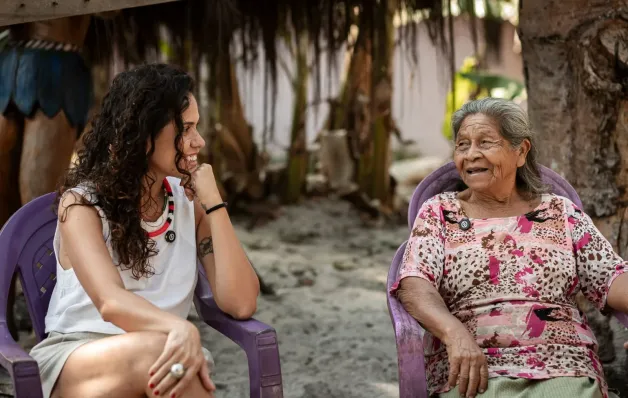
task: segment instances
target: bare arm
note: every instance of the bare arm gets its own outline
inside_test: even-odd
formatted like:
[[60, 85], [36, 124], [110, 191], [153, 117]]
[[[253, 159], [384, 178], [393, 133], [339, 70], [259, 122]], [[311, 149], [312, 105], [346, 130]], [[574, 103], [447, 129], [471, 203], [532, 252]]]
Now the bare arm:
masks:
[[434, 286], [428, 281], [422, 278], [416, 277], [408, 277], [400, 281], [400, 286], [397, 292], [397, 297], [406, 311], [434, 336], [448, 345], [448, 339], [454, 331], [463, 329], [467, 331], [463, 324], [451, 314], [441, 296]]
[[[607, 305], [616, 311], [624, 313], [628, 313], [628, 272], [620, 275], [614, 280], [609, 289], [609, 292], [607, 298]], [[628, 340], [624, 344], [624, 348], [628, 350]]]
[[609, 307], [619, 312], [628, 312], [628, 277], [624, 274], [628, 263], [620, 257], [614, 250], [611, 244], [594, 224], [591, 218], [572, 203], [567, 202], [566, 209], [573, 246], [577, 272], [580, 288], [585, 297], [600, 310], [604, 310]]
[[425, 327], [431, 334], [439, 339], [446, 345], [448, 358], [450, 365], [448, 383], [452, 388], [458, 384], [460, 394], [474, 397], [476, 391], [483, 393], [488, 387], [488, 368], [485, 356], [477, 344], [475, 338], [458, 319], [451, 314], [436, 288], [428, 281], [419, 277], [408, 277], [401, 280], [397, 294], [398, 299], [409, 314]]
[[65, 258], [69, 260], [79, 281], [105, 321], [109, 322], [128, 332], [137, 331], [157, 331], [167, 333], [176, 325], [181, 323], [182, 319], [176, 316], [161, 310], [147, 300], [125, 289], [119, 271], [113, 263], [102, 235], [102, 222], [96, 210], [92, 207], [78, 205], [67, 208], [71, 203], [75, 203], [77, 199], [74, 194], [65, 194], [59, 206], [59, 214], [63, 215], [67, 207], [66, 218], [60, 224], [61, 243]]
[[[199, 199], [195, 200], [195, 210], [197, 221], [197, 238], [198, 256], [206, 272], [216, 302], [220, 309], [236, 319], [248, 319], [255, 313], [259, 291], [259, 281], [236, 235], [228, 214], [225, 208], [218, 209], [207, 215], [205, 210], [223, 201], [217, 196], [206, 203]], [[217, 231], [214, 235], [211, 231]]]
[[619, 312], [628, 313], [628, 273], [625, 273], [618, 276], [611, 284], [607, 298], [607, 305], [614, 310]]

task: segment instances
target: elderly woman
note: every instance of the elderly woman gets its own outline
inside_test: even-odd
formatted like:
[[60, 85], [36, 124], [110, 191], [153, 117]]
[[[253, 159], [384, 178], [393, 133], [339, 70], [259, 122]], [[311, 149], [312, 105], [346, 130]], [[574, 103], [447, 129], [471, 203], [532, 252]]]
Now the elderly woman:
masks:
[[441, 193], [423, 204], [415, 221], [400, 270], [399, 280], [392, 289], [404, 307], [427, 331], [424, 342], [429, 393], [442, 397], [474, 396], [480, 392], [485, 397], [610, 397], [597, 352], [597, 342], [584, 316], [576, 307], [575, 296], [580, 291], [601, 310], [611, 309], [628, 312], [628, 275], [623, 275], [627, 264], [614, 251], [586, 214], [567, 198], [548, 193], [539, 175], [533, 135], [525, 113], [514, 103], [500, 99], [489, 98], [467, 103], [452, 116], [452, 124], [455, 140], [454, 162], [465, 186], [463, 191]]

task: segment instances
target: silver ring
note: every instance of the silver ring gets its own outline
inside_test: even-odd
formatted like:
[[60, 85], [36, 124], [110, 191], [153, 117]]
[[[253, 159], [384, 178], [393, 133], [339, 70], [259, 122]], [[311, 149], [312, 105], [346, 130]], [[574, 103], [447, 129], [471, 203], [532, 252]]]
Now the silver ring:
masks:
[[185, 369], [182, 363], [176, 363], [171, 366], [170, 373], [170, 375], [176, 379], [180, 379], [184, 376], [185, 372]]

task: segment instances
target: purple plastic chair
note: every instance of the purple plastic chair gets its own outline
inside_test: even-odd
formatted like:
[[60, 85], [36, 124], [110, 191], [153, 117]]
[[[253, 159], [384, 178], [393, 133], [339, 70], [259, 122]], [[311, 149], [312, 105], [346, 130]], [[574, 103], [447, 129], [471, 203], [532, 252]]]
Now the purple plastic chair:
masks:
[[[8, 294], [11, 280], [15, 272], [18, 272], [35, 332], [39, 341], [46, 337], [44, 320], [55, 283], [56, 262], [53, 250], [53, 238], [56, 226], [57, 218], [52, 209], [56, 193], [49, 193], [30, 202], [14, 214], [0, 231], [0, 365], [8, 371], [12, 379], [16, 398], [39, 398], [43, 396], [37, 363], [13, 339], [9, 332], [6, 321]], [[232, 340], [245, 350], [248, 360], [250, 384], [250, 396], [257, 398], [282, 398], [283, 394], [280, 362], [276, 332], [272, 327], [253, 319], [242, 321], [235, 320], [221, 311], [216, 305], [203, 269], [199, 266], [199, 279], [196, 287], [194, 302], [199, 316], [210, 326]]]
[[[398, 357], [399, 386], [400, 398], [428, 398], [428, 394], [425, 370], [423, 342], [424, 330], [415, 319], [410, 316], [395, 297], [387, 295], [388, 308], [395, 333]], [[440, 193], [457, 190], [461, 181], [459, 174], [453, 162], [449, 162], [429, 175], [419, 184], [414, 192], [409, 207], [408, 224], [411, 230], [421, 205], [430, 198]], [[540, 171], [544, 182], [550, 185], [553, 193], [568, 198], [582, 209], [582, 204], [573, 187], [557, 173], [546, 167], [540, 165]], [[407, 241], [400, 246], [395, 255], [388, 273], [387, 282], [388, 292], [396, 280], [406, 246]], [[628, 327], [628, 315], [621, 313], [614, 314], [622, 324]]]

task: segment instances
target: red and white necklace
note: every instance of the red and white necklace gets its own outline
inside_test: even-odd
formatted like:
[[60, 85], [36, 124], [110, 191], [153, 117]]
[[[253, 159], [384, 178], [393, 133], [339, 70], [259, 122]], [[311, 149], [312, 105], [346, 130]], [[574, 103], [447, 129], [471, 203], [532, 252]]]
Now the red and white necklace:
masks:
[[172, 223], [174, 216], [174, 212], [175, 206], [174, 202], [172, 189], [167, 179], [163, 179], [163, 186], [166, 192], [165, 198], [167, 203], [167, 207], [168, 211], [166, 220], [162, 226], [158, 229], [148, 233], [149, 238], [154, 238], [166, 232], [165, 236], [165, 240], [170, 243], [174, 242], [176, 238], [176, 234], [173, 230], [168, 230]]

